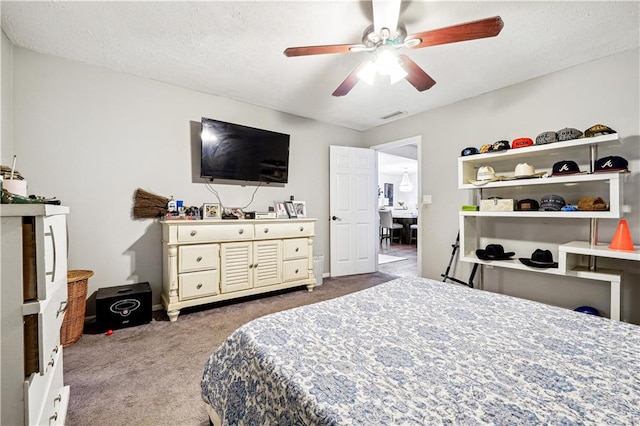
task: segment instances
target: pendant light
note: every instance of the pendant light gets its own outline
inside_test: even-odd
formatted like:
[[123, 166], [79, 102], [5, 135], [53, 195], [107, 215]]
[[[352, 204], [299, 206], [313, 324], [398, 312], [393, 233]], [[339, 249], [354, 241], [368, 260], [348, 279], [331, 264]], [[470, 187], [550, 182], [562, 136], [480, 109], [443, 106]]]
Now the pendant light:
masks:
[[413, 188], [413, 187], [409, 179], [408, 171], [405, 168], [401, 182], [399, 186], [399, 190], [402, 192], [411, 192]]

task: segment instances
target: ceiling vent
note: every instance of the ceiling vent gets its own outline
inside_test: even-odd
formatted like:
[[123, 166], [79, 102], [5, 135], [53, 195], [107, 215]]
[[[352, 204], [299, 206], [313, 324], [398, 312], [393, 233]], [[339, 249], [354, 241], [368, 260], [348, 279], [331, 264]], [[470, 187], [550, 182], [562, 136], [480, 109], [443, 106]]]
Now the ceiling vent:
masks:
[[381, 119], [386, 120], [407, 114], [407, 111], [396, 111], [385, 115], [381, 117]]

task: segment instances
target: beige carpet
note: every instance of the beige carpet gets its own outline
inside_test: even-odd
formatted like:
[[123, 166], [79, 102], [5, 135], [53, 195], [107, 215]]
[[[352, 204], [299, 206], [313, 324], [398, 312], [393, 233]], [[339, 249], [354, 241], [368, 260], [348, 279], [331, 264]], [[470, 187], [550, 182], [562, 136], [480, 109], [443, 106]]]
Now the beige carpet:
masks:
[[64, 349], [65, 383], [72, 387], [66, 425], [172, 425], [208, 425], [208, 419], [200, 394], [200, 380], [204, 364], [210, 353], [230, 334], [241, 325], [263, 315], [340, 296], [377, 285], [396, 277], [379, 272], [339, 278], [325, 278], [323, 284], [310, 293], [304, 287], [263, 297], [247, 299], [241, 302], [227, 302], [202, 308], [182, 311], [176, 323], [169, 322], [164, 311], [154, 312], [154, 319], [150, 324], [114, 331], [114, 335], [91, 334], [91, 325], [87, 325], [84, 335], [78, 342]]

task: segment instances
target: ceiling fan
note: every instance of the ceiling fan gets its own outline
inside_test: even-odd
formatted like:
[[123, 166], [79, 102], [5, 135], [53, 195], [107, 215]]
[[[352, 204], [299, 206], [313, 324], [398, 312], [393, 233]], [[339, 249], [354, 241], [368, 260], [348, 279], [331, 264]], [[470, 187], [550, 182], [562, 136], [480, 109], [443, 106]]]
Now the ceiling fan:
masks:
[[436, 82], [419, 66], [405, 54], [397, 52], [403, 48], [415, 49], [444, 44], [497, 36], [503, 28], [503, 20], [498, 16], [442, 28], [408, 35], [404, 24], [398, 20], [401, 0], [372, 0], [374, 23], [365, 29], [362, 39], [362, 44], [345, 44], [289, 47], [283, 51], [287, 57], [340, 53], [371, 52], [376, 56], [375, 61], [366, 61], [357, 66], [336, 89], [332, 95], [337, 97], [346, 95], [360, 79], [372, 83], [377, 73], [388, 75], [392, 84], [404, 78], [419, 91], [425, 91], [432, 87]]

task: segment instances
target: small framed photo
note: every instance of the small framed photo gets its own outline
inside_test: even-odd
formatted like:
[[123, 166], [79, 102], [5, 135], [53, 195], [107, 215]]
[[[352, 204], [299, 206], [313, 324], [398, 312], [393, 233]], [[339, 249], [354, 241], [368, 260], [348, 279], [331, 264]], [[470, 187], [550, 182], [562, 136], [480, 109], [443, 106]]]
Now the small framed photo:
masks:
[[284, 202], [285, 208], [289, 218], [297, 218], [297, 217], [293, 202], [289, 201], [286, 201]]
[[300, 218], [305, 218], [306, 216], [306, 202], [304, 201], [293, 201], [293, 206], [296, 213], [296, 216]]
[[244, 219], [244, 213], [242, 209], [241, 208], [233, 207], [224, 207], [222, 213], [222, 219]]
[[281, 201], [275, 201], [274, 204], [274, 209], [276, 213], [276, 217], [279, 218], [288, 218], [289, 216], [285, 207], [285, 203]]
[[205, 203], [202, 207], [202, 215], [203, 219], [220, 219], [221, 217], [221, 213], [220, 204], [216, 203]]

